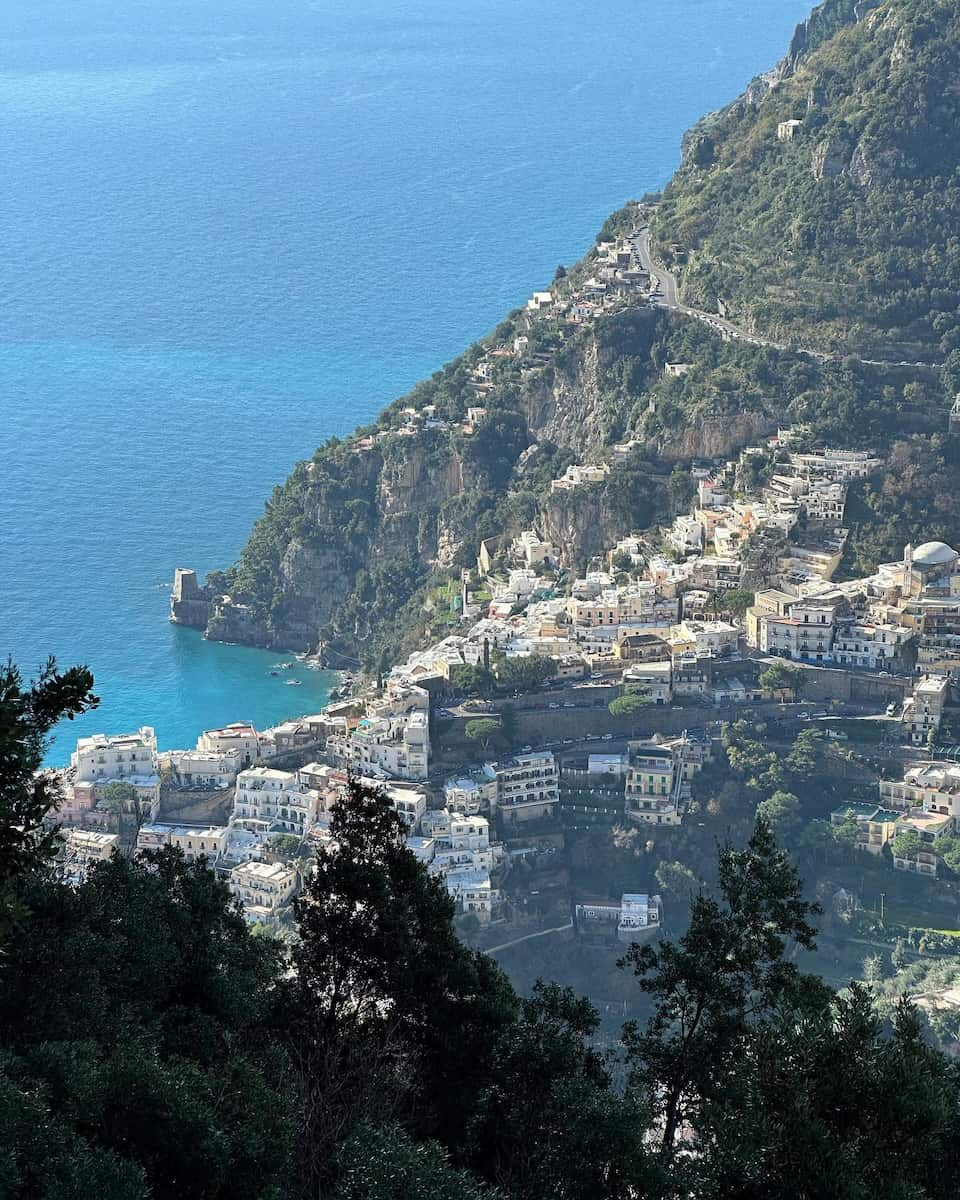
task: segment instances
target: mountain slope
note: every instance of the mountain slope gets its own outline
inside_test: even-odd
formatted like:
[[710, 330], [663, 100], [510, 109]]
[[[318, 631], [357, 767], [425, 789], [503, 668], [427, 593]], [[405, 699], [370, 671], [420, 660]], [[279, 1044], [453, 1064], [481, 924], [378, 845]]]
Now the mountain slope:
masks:
[[727, 108], [704, 119], [686, 138], [684, 163], [666, 191], [653, 231], [666, 262], [679, 266], [684, 300], [712, 311], [723, 301], [732, 319], [753, 328], [822, 347], [880, 357], [941, 359], [960, 344], [960, 138], [960, 8], [954, 0], [881, 0], [874, 4], [827, 0], [798, 31], [786, 60]]
[[[204, 618], [209, 638], [277, 647], [322, 647], [330, 664], [376, 667], [458, 623], [451, 601], [461, 569], [472, 566], [481, 540], [535, 526], [563, 550], [566, 567], [577, 568], [624, 535], [645, 529], [687, 506], [690, 474], [672, 469], [695, 458], [728, 456], [782, 424], [801, 420], [832, 443], [890, 451], [899, 437], [912, 439], [891, 461], [910, 461], [916, 486], [907, 506], [895, 472], [860, 503], [850, 552], [862, 567], [900, 552], [904, 540], [960, 537], [960, 513], [944, 491], [957, 449], [937, 439], [946, 427], [945, 396], [960, 386], [960, 142], [953, 136], [960, 103], [960, 5], [951, 0], [826, 0], [797, 31], [785, 59], [727, 108], [704, 119], [685, 138], [683, 165], [652, 214], [658, 254], [679, 272], [687, 304], [714, 312], [721, 300], [736, 325], [770, 332], [775, 343], [850, 352], [818, 357], [740, 340], [725, 341], [701, 322], [632, 297], [585, 323], [518, 309], [487, 337], [385, 410], [372, 426], [321, 447], [275, 490], [235, 567], [209, 577]], [[550, 488], [571, 462], [611, 462], [606, 479], [562, 493]], [[555, 295], [565, 300], [599, 269], [597, 247], [552, 284]], [[609, 218], [597, 241], [615, 239], [651, 216], [650, 206], [631, 204]], [[946, 368], [905, 366], [901, 361], [934, 363], [946, 357]], [[687, 364], [679, 378], [663, 370], [669, 362]]]

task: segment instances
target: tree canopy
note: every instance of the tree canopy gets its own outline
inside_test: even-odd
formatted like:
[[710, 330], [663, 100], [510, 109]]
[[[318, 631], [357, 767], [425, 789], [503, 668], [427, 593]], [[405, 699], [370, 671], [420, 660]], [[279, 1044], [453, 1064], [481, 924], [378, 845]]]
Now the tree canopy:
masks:
[[[690, 922], [678, 938], [631, 945], [621, 964], [651, 1008], [649, 1020], [629, 1022], [611, 1055], [601, 1051], [599, 1015], [587, 1000], [556, 984], [541, 982], [520, 997], [493, 959], [458, 940], [449, 889], [409, 848], [404, 824], [383, 793], [354, 781], [331, 815], [330, 841], [321, 842], [296, 909], [299, 937], [293, 948], [252, 929], [213, 870], [171, 848], [94, 865], [78, 886], [64, 884], [43, 854], [21, 854], [7, 876], [8, 900], [17, 917], [0, 932], [0, 1184], [9, 1199], [214, 1200], [235, 1196], [238, 1178], [254, 1200], [453, 1200], [737, 1200], [741, 1197], [951, 1200], [957, 1168], [960, 1077], [951, 1061], [925, 1043], [917, 1014], [905, 999], [882, 1021], [868, 992], [855, 984], [841, 997], [801, 966], [817, 912], [766, 817], [792, 811], [796, 796], [781, 789], [766, 797], [748, 842], [721, 848], [713, 889], [678, 862], [662, 863], [655, 876], [672, 909], [690, 903]], [[33, 777], [16, 774], [55, 708], [18, 706], [16, 727], [6, 733], [12, 771], [0, 760], [0, 786], [15, 806], [37, 801]], [[787, 779], [819, 755], [817, 738], [798, 739], [782, 767]], [[728, 747], [746, 752], [747, 730], [733, 729]]]

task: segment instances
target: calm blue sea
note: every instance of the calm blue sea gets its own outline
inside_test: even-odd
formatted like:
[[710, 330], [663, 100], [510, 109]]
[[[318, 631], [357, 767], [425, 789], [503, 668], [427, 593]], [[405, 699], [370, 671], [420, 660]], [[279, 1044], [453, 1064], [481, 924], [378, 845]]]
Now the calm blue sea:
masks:
[[177, 564], [204, 570], [233, 561], [272, 487], [331, 433], [343, 434], [453, 355], [585, 249], [610, 209], [664, 181], [676, 165], [681, 131], [777, 59], [810, 0], [189, 0], [5, 0], [0, 9], [0, 646], [29, 670], [49, 654], [92, 666], [103, 702], [97, 714], [62, 730], [51, 758], [64, 760], [77, 733], [155, 724], [162, 746], [191, 745], [202, 727], [237, 717], [265, 723], [319, 706], [330, 680], [305, 671], [297, 690], [266, 674], [279, 656], [215, 645], [166, 623], [167, 582]]

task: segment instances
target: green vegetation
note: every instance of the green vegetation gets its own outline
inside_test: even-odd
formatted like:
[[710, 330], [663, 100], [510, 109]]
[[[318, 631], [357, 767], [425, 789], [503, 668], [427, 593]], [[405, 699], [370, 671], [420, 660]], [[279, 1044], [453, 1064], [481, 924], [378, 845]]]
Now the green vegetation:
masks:
[[769, 665], [759, 677], [759, 683], [761, 688], [772, 693], [783, 692], [789, 693], [793, 696], [797, 696], [802, 693], [803, 679], [803, 669], [784, 662], [776, 662]]
[[[543, 982], [520, 998], [493, 960], [457, 940], [447, 888], [407, 849], [404, 825], [383, 795], [355, 783], [332, 813], [331, 844], [322, 846], [296, 913], [300, 937], [291, 952], [264, 932], [252, 933], [214, 873], [168, 849], [133, 863], [118, 857], [92, 868], [86, 882], [67, 888], [33, 851], [16, 856], [5, 875], [0, 982], [0, 1135], [4, 1195], [13, 1200], [214, 1200], [236, 1196], [238, 1178], [254, 1200], [397, 1200], [464, 1197], [468, 1200], [726, 1200], [746, 1196], [948, 1200], [954, 1188], [955, 1121], [960, 1083], [949, 1061], [924, 1043], [917, 1014], [901, 1000], [885, 1029], [859, 985], [840, 998], [801, 966], [797, 955], [813, 946], [816, 906], [802, 896], [799, 875], [762, 817], [742, 844], [723, 846], [708, 888], [674, 860], [657, 873], [666, 893], [692, 896], [689, 926], [676, 940], [628, 948], [622, 980], [649, 1004], [649, 1020], [628, 1023], [612, 1056], [601, 1052], [596, 1010], [569, 989]], [[86, 672], [54, 675], [46, 688], [23, 689], [0, 710], [0, 738], [9, 757], [0, 764], [1, 828], [17, 842], [9, 819], [38, 803], [34, 778], [18, 766], [42, 748], [50, 722], [93, 702]], [[785, 760], [787, 773], [806, 770], [818, 747], [798, 738]], [[746, 754], [746, 730], [729, 742]]]
[[730, 612], [739, 619], [743, 619], [748, 609], [753, 606], [755, 599], [754, 593], [740, 588], [726, 590], [717, 597], [717, 605]]
[[[892, 358], [952, 355], [960, 341], [956, 299], [960, 291], [960, 254], [955, 243], [960, 224], [960, 158], [955, 132], [960, 115], [960, 99], [954, 89], [960, 47], [960, 16], [951, 0], [883, 0], [859, 23], [848, 0], [829, 0], [818, 9], [815, 37], [779, 69], [777, 86], [755, 85], [747, 96], [701, 122], [688, 138], [686, 162], [666, 190], [655, 224], [656, 239], [669, 259], [682, 263], [685, 300], [716, 312], [718, 298], [728, 302], [736, 319], [791, 342]], [[791, 120], [802, 121], [790, 139], [778, 140], [778, 124]]]
[[636, 715], [650, 705], [651, 701], [649, 697], [640, 692], [629, 692], [609, 702], [608, 709], [611, 715], [615, 717]]
[[508, 690], [519, 691], [536, 691], [555, 676], [556, 664], [550, 657], [532, 656], [502, 658], [496, 666], [496, 675], [501, 685]]
[[36, 681], [27, 688], [17, 667], [9, 662], [0, 669], [0, 936], [4, 930], [3, 914], [12, 912], [8, 891], [14, 879], [53, 856], [57, 845], [55, 837], [43, 827], [46, 815], [59, 804], [60, 793], [53, 777], [40, 773], [48, 736], [58, 720], [74, 718], [98, 706], [91, 673], [81, 666], [61, 673], [51, 658]]
[[898, 857], [909, 858], [915, 858], [924, 848], [923, 838], [915, 831], [909, 830], [897, 835], [892, 844], [893, 853]]
[[494, 740], [501, 735], [501, 723], [498, 719], [490, 718], [480, 718], [467, 722], [464, 732], [467, 738], [478, 742], [486, 751]]
[[497, 687], [497, 678], [489, 668], [471, 664], [465, 664], [456, 670], [453, 680], [455, 687], [460, 691], [469, 696], [487, 697], [493, 694]]
[[954, 439], [937, 435], [930, 437], [916, 436], [895, 443], [890, 454], [888, 471], [880, 478], [863, 482], [852, 490], [848, 510], [848, 522], [851, 527], [851, 560], [844, 564], [848, 571], [862, 574], [874, 570], [879, 562], [899, 560], [907, 542], [916, 544], [919, 538], [941, 540], [952, 544], [960, 539], [960, 501], [954, 483], [960, 462], [960, 451]]

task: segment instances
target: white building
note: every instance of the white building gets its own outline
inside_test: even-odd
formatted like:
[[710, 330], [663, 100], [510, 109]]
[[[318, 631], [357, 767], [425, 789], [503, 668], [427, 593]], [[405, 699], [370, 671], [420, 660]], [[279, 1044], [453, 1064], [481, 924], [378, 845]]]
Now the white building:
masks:
[[519, 754], [511, 759], [492, 764], [497, 782], [497, 808], [504, 822], [511, 825], [554, 815], [559, 799], [559, 773], [553, 753], [548, 751]]
[[467, 869], [444, 872], [444, 878], [448, 891], [457, 900], [458, 909], [463, 913], [473, 913], [484, 925], [490, 921], [494, 909], [499, 900], [499, 892], [492, 887], [489, 873], [482, 870]]
[[617, 928], [618, 940], [626, 942], [631, 942], [649, 935], [659, 929], [662, 923], [662, 903], [660, 895], [636, 894], [623, 894], [621, 901], [621, 913]]
[[436, 849], [434, 839], [417, 835], [407, 835], [407, 846], [414, 854], [418, 861], [428, 866], [433, 860]]
[[609, 475], [610, 468], [608, 464], [574, 464], [568, 467], [563, 476], [551, 481], [551, 491], [558, 492], [572, 490], [585, 484], [602, 482]]
[[856, 620], [837, 624], [832, 651], [833, 661], [840, 665], [873, 669], [882, 668], [896, 658], [903, 643], [911, 637], [911, 630], [899, 625]]
[[304, 838], [317, 823], [321, 813], [327, 810], [329, 797], [312, 785], [315, 774], [310, 767], [294, 773], [266, 767], [253, 767], [241, 772], [237, 779], [231, 825], [255, 834], [262, 840], [277, 832]]
[[921, 678], [914, 688], [913, 696], [907, 699], [904, 704], [901, 720], [909, 740], [917, 746], [927, 742], [931, 734], [935, 734], [941, 723], [948, 692], [949, 682], [946, 676], [929, 675]]
[[424, 792], [417, 789], [386, 785], [372, 779], [363, 779], [361, 782], [370, 787], [381, 787], [385, 796], [406, 826], [408, 830], [415, 832], [420, 828], [421, 820], [427, 810], [427, 799]]
[[931, 762], [917, 765], [906, 770], [903, 780], [881, 780], [879, 786], [880, 799], [883, 806], [905, 811], [918, 807], [924, 812], [960, 819], [960, 766]]
[[690, 516], [678, 516], [666, 535], [666, 539], [670, 546], [680, 554], [697, 553], [703, 549], [705, 532], [703, 523]]
[[242, 903], [247, 921], [259, 923], [274, 923], [282, 907], [288, 904], [298, 890], [299, 878], [296, 868], [286, 864], [249, 861], [236, 866], [230, 871], [229, 886], [232, 894]]
[[78, 885], [84, 881], [91, 866], [108, 860], [118, 846], [119, 835], [81, 829], [60, 830], [60, 834], [63, 844], [57, 856], [64, 882], [74, 886]]
[[161, 823], [144, 824], [138, 832], [137, 851], [153, 850], [168, 846], [180, 849], [189, 863], [201, 857], [205, 857], [215, 862], [223, 855], [230, 831], [228, 826], [195, 826]]
[[840, 482], [817, 481], [812, 483], [802, 502], [809, 520], [828, 523], [834, 526], [842, 526], [847, 496], [847, 487]]
[[770, 612], [761, 612], [756, 606], [748, 612], [748, 641], [762, 651], [789, 658], [822, 663], [831, 661], [836, 623], [835, 606], [809, 601], [790, 603], [788, 614], [780, 615]]
[[113, 735], [98, 734], [78, 739], [76, 750], [71, 756], [74, 784], [92, 784], [98, 799], [103, 799], [103, 789], [110, 783], [118, 782], [130, 784], [136, 789], [138, 802], [152, 821], [159, 811], [160, 795], [160, 783], [156, 736], [153, 727], [142, 727], [137, 733]]
[[71, 755], [71, 765], [74, 770], [77, 781], [98, 783], [110, 780], [119, 780], [135, 776], [148, 776], [157, 774], [157, 745], [155, 731], [150, 727], [142, 727], [137, 733], [113, 735], [96, 734], [78, 739], [76, 751]]
[[883, 466], [883, 459], [872, 456], [869, 452], [838, 449], [827, 449], [810, 453], [791, 453], [789, 461], [794, 470], [810, 475], [818, 475], [845, 482], [865, 477]]
[[169, 768], [177, 785], [184, 788], [224, 789], [233, 785], [243, 765], [242, 753], [239, 747], [229, 751], [189, 750], [175, 750], [160, 754], [160, 764], [163, 769]]
[[633, 663], [624, 669], [622, 678], [625, 686], [639, 685], [652, 702], [661, 705], [670, 703], [672, 696], [672, 660], [658, 660], [654, 661]]
[[660, 895], [634, 894], [623, 894], [619, 902], [610, 900], [583, 901], [575, 906], [576, 925], [581, 934], [600, 934], [605, 937], [614, 937], [623, 942], [640, 941], [653, 934], [662, 927], [662, 901]]
[[338, 756], [348, 768], [358, 773], [385, 778], [391, 777], [403, 779], [421, 780], [427, 777], [430, 748], [428, 713], [419, 709], [402, 716], [363, 717], [352, 733], [328, 739], [327, 749]]
[[514, 541], [513, 549], [518, 558], [531, 568], [535, 566], [555, 562], [559, 559], [558, 549], [548, 542], [542, 540], [534, 530], [524, 530]]
[[527, 310], [532, 313], [537, 314], [549, 309], [553, 305], [554, 299], [551, 292], [548, 291], [544, 292], [535, 292], [527, 303]]
[[197, 750], [218, 753], [239, 753], [242, 766], [249, 766], [261, 753], [259, 733], [250, 722], [238, 722], [220, 728], [204, 731], [197, 740]]
[[497, 780], [495, 772], [488, 763], [467, 773], [447, 780], [444, 785], [444, 798], [445, 806], [449, 811], [470, 816], [488, 812], [496, 805], [497, 795]]
[[470, 817], [449, 813], [444, 810], [432, 810], [425, 815], [422, 825], [424, 835], [434, 842], [434, 852], [430, 868], [433, 873], [444, 873], [465, 869], [491, 871], [494, 860], [494, 853], [490, 846], [489, 823], [486, 818], [479, 816]]
[[694, 653], [701, 657], [716, 657], [730, 654], [736, 650], [739, 644], [740, 628], [727, 621], [705, 621], [685, 620], [678, 625], [671, 627], [669, 640], [672, 654], [679, 655]]

